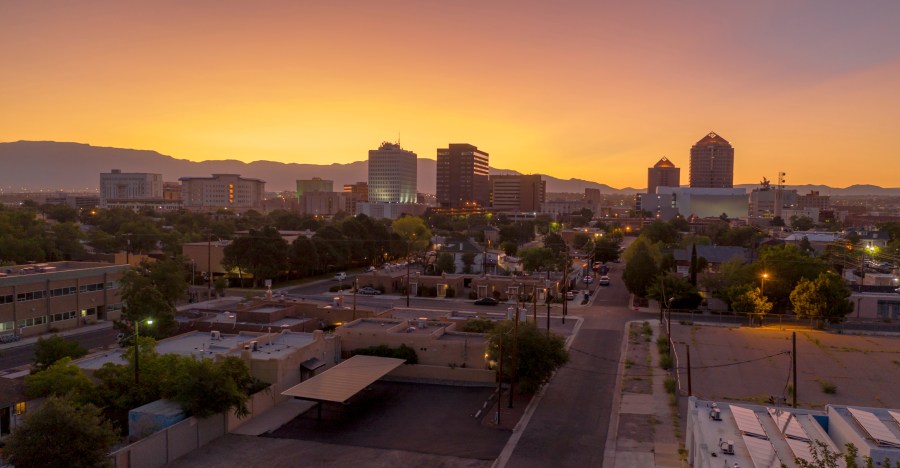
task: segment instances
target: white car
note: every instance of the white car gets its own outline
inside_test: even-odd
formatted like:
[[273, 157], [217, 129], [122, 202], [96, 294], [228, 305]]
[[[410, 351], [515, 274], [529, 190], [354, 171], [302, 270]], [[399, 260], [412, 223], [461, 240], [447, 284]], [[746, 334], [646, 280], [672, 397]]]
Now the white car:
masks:
[[340, 272], [336, 274], [335, 273], [333, 280], [338, 281], [342, 281], [347, 279], [347, 276], [345, 272]]

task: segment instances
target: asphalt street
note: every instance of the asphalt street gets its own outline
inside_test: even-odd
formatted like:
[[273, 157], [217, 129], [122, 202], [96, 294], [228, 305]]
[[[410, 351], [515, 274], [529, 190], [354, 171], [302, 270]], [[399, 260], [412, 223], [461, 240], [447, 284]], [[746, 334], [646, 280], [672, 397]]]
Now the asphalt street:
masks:
[[[33, 361], [34, 353], [34, 344], [31, 343], [5, 349], [0, 352], [0, 370], [7, 370], [29, 364]], [[118, 332], [110, 327], [104, 329], [67, 336], [66, 338], [76, 341], [88, 350], [99, 348], [116, 343], [116, 336]]]

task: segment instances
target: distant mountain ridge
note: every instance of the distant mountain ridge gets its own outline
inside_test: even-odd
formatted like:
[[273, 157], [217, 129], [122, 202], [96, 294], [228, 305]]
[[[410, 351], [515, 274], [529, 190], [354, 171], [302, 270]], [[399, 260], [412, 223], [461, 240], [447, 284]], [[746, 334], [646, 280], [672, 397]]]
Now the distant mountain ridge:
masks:
[[[212, 160], [196, 162], [164, 155], [155, 151], [93, 146], [81, 143], [42, 141], [19, 141], [0, 144], [0, 189], [5, 192], [48, 190], [99, 190], [99, 173], [121, 168], [122, 172], [146, 172], [162, 174], [165, 181], [177, 181], [180, 177], [203, 176], [220, 173], [237, 174], [266, 181], [266, 191], [295, 190], [297, 179], [317, 177], [334, 181], [335, 190], [340, 190], [343, 185], [367, 180], [368, 161], [326, 165], [259, 161], [248, 163], [235, 160]], [[547, 184], [547, 191], [557, 193], [582, 193], [585, 188], [595, 188], [606, 194], [632, 194], [644, 190], [627, 187], [619, 190], [605, 184], [574, 178], [567, 180], [541, 174]], [[810, 190], [817, 190], [824, 195], [865, 195], [900, 196], [900, 188], [887, 189], [869, 185], [855, 185], [842, 190], [820, 185], [790, 186], [805, 194]], [[418, 158], [418, 191], [426, 193], [435, 193], [436, 160]], [[521, 174], [514, 170], [491, 168], [491, 174]], [[757, 185], [747, 184], [737, 186], [750, 190]]]

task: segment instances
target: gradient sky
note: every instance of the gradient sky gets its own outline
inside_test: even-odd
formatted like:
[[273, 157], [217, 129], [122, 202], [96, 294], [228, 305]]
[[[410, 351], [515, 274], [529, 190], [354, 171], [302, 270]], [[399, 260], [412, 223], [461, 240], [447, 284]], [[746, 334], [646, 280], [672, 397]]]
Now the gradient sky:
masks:
[[735, 183], [754, 183], [786, 171], [788, 184], [820, 183], [838, 187], [861, 183], [900, 187], [900, 2], [893, 0], [855, 2], [831, 0], [761, 1], [420, 1], [175, 1], [131, 2], [86, 0], [2, 2], [0, 11], [0, 141], [51, 140], [153, 150], [183, 159], [269, 160], [320, 164], [361, 160], [382, 141], [401, 139], [402, 146], [430, 159], [449, 142], [469, 142], [490, 153], [492, 167], [588, 179], [618, 187], [646, 187], [646, 169], [664, 155], [682, 168], [682, 183], [687, 183], [690, 145], [714, 130], [735, 145]]

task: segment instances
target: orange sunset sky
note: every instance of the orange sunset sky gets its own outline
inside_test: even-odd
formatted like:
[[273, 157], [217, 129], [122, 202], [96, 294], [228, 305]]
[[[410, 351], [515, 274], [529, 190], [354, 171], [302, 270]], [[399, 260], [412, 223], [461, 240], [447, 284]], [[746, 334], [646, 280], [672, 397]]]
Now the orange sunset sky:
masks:
[[838, 187], [862, 183], [900, 187], [900, 2], [894, 1], [543, 1], [174, 1], [132, 2], [88, 1], [2, 2], [0, 13], [0, 141], [51, 140], [153, 150], [179, 158], [258, 160], [322, 164], [359, 161], [382, 141], [401, 139], [402, 146], [430, 159], [449, 142], [469, 142], [490, 153], [492, 167], [592, 180], [618, 187], [646, 187], [646, 169], [665, 155], [682, 168], [682, 183], [687, 183], [689, 146], [713, 130], [736, 146], [735, 183], [754, 183], [786, 171], [788, 184], [820, 183]]

